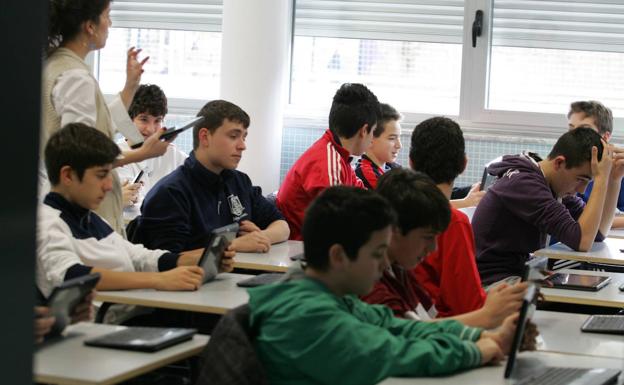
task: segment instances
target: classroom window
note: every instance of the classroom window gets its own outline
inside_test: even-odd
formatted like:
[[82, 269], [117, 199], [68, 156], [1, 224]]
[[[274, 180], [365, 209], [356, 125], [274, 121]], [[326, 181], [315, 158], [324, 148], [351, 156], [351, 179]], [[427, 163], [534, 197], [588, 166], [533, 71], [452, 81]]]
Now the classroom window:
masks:
[[198, 100], [204, 101], [219, 96], [221, 67], [221, 32], [222, 0], [114, 0], [111, 7], [111, 17], [113, 24], [106, 45], [96, 58], [96, 67], [100, 85], [104, 93], [113, 94], [121, 90], [125, 81], [126, 51], [131, 45], [143, 49], [142, 57], [150, 56], [142, 78], [142, 83], [151, 83], [159, 85], [167, 95], [170, 108], [196, 106]]
[[616, 116], [624, 116], [624, 20], [624, 3], [612, 1], [526, 1], [493, 0], [493, 16], [488, 98], [486, 108], [494, 110], [505, 110], [556, 113], [566, 111], [571, 101], [582, 99], [597, 99], [612, 108]]
[[458, 114], [459, 108], [461, 79], [463, 6], [463, 0], [373, 2], [306, 0], [297, 0], [296, 4], [291, 89], [291, 103], [295, 105], [327, 107], [335, 91], [343, 82], [359, 82], [365, 84], [374, 91], [380, 100], [390, 103], [402, 110], [446, 114]]
[[[565, 124], [565, 115], [572, 101], [592, 99], [600, 100], [614, 111], [616, 128], [622, 125], [624, 113], [624, 3], [620, 0], [413, 0], [361, 1], [296, 0], [291, 78], [290, 101], [293, 107], [317, 106], [326, 110], [336, 89], [344, 82], [361, 82], [367, 84], [380, 100], [391, 104], [403, 112], [407, 120], [416, 122], [432, 115], [442, 114], [454, 116], [466, 127], [474, 127], [484, 132], [508, 132], [516, 136], [519, 124], [524, 132], [551, 137], [560, 133]], [[472, 44], [472, 25], [478, 10], [483, 12], [482, 35]]]
[[121, 90], [125, 81], [126, 51], [131, 46], [143, 48], [142, 57], [149, 56], [149, 60], [145, 67], [145, 72], [142, 76], [142, 83], [158, 84], [169, 98], [200, 99], [204, 100], [217, 97], [219, 93], [221, 50], [221, 32], [182, 31], [132, 28], [111, 28], [106, 47], [100, 51], [99, 66], [99, 82], [104, 93], [112, 94]]

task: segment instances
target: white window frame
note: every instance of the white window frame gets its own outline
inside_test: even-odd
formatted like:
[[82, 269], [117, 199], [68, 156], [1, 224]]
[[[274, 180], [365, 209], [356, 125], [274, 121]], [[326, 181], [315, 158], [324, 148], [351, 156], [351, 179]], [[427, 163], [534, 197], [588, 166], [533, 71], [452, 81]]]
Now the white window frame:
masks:
[[[221, 32], [222, 0], [152, 0], [142, 1], [118, 0], [112, 3], [111, 17], [113, 21], [113, 28], [165, 29], [169, 30], [215, 32]], [[168, 115], [185, 115], [194, 116], [206, 101], [202, 100], [183, 98], [168, 98]], [[87, 56], [86, 61], [91, 67], [96, 78], [99, 79], [100, 50]], [[110, 100], [114, 95], [106, 93], [105, 97]]]
[[[504, 137], [508, 140], [523, 140], [552, 141], [560, 136], [567, 127], [566, 110], [559, 113], [545, 113], [486, 109], [489, 76], [492, 32], [492, 12], [493, 0], [464, 0], [464, 21], [459, 115], [447, 115], [452, 118], [458, 120], [467, 135]], [[289, 104], [286, 109], [286, 124], [301, 127], [325, 127], [327, 123], [327, 109], [305, 107], [297, 105]], [[403, 134], [409, 134], [414, 125], [434, 115], [425, 113], [415, 113], [407, 111], [400, 111], [404, 114]], [[478, 9], [484, 11], [482, 34], [477, 40], [477, 46], [473, 49], [471, 32], [475, 14]], [[624, 118], [615, 118], [613, 138], [617, 142], [624, 142]]]

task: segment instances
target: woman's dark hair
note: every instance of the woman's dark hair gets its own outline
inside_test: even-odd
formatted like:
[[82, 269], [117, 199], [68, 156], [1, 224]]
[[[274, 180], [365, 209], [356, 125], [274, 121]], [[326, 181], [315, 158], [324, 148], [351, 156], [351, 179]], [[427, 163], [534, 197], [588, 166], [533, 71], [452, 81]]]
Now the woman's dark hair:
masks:
[[83, 23], [90, 20], [99, 25], [99, 18], [103, 11], [108, 7], [112, 0], [49, 0], [49, 12], [48, 33], [47, 54], [50, 54], [65, 42], [70, 40], [77, 36]]

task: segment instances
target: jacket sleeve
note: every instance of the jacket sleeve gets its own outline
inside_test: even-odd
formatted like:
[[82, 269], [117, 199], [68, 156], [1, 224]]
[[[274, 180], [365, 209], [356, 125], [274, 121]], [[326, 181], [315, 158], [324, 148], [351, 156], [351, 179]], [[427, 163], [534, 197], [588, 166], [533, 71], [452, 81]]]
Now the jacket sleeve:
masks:
[[190, 204], [183, 193], [168, 186], [158, 186], [149, 192], [145, 199], [141, 210], [143, 214], [138, 218], [137, 231], [137, 240], [145, 245], [148, 249], [160, 249], [178, 253], [185, 250], [187, 242], [191, 234], [191, 221]]
[[38, 285], [45, 297], [49, 296], [52, 288], [59, 285], [64, 281], [67, 272], [73, 265], [82, 265], [83, 263], [77, 251], [73, 245], [71, 231], [65, 222], [61, 219], [56, 211], [44, 205], [39, 206], [37, 233], [37, 257]]
[[573, 249], [578, 249], [581, 238], [581, 228], [568, 209], [554, 198], [552, 193], [536, 175], [524, 173], [519, 173], [512, 177], [498, 178], [496, 192], [506, 208], [518, 217], [535, 226], [542, 232], [549, 234]]
[[[264, 324], [262, 328], [275, 327], [282, 330], [269, 334], [277, 337], [265, 344], [260, 343], [260, 355], [288, 355], [288, 361], [305, 376], [320, 384], [341, 384], [352, 385], [374, 384], [390, 376], [430, 376], [450, 373], [480, 365], [481, 356], [479, 350], [469, 337], [478, 338], [481, 331], [471, 332], [456, 322], [427, 323], [399, 319], [394, 317], [389, 309], [382, 306], [370, 306], [370, 309], [357, 309], [360, 314], [356, 317], [338, 309], [328, 308], [306, 309], [305, 322], [290, 322], [288, 328], [278, 325]], [[321, 358], [333, 362], [319, 371], [318, 363]], [[366, 317], [369, 322], [360, 322], [359, 317]], [[261, 333], [259, 341], [263, 338]]]
[[451, 223], [439, 241], [438, 246], [438, 257], [442, 259], [439, 280], [439, 304], [435, 304], [438, 310], [446, 309], [440, 312], [439, 316], [444, 317], [465, 313], [476, 310], [482, 307], [485, 301], [486, 295], [481, 285], [481, 281], [476, 264], [474, 240], [472, 230], [466, 218], [466, 222], [459, 222]]
[[262, 194], [261, 188], [257, 186], [251, 186], [251, 196], [253, 208], [252, 209], [252, 222], [257, 225], [261, 229], [265, 229], [274, 222], [278, 220], [285, 220], [285, 218], [277, 208], [276, 205], [268, 201]]
[[[585, 201], [581, 197], [577, 196], [567, 196], [562, 199], [562, 202], [569, 211], [572, 217], [577, 221], [580, 217], [586, 205]], [[595, 241], [602, 242], [605, 237], [599, 230], [595, 237]]]
[[122, 238], [119, 234], [115, 233], [113, 236], [117, 237], [116, 242], [124, 247], [128, 256], [132, 262], [135, 271], [140, 272], [154, 272], [170, 270], [171, 268], [175, 268], [177, 265], [178, 254], [171, 253], [165, 250], [151, 250], [146, 248], [140, 244], [134, 244]]

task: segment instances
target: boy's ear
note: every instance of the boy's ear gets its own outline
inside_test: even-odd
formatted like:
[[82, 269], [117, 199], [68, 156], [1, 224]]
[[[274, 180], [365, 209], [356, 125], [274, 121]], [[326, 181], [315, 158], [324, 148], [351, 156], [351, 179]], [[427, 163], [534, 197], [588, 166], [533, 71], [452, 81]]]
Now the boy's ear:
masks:
[[63, 185], [67, 185], [73, 182], [73, 181], [76, 176], [75, 172], [74, 171], [69, 165], [62, 166], [59, 172], [59, 183]]
[[559, 169], [564, 169], [566, 165], [566, 161], [565, 156], [561, 155], [557, 155], [553, 160], [553, 168], [557, 171], [561, 170]]
[[[358, 131], [358, 137], [364, 139], [369, 134], [368, 127], [369, 127], [367, 123], [366, 122]], [[374, 130], [374, 127], [373, 128]]]
[[199, 146], [202, 147], [209, 147], [211, 141], [212, 135], [209, 129], [204, 127], [201, 127], [198, 132]]
[[347, 257], [346, 253], [342, 245], [338, 244], [333, 244], [329, 249], [328, 258], [329, 256], [329, 269], [332, 270], [338, 269], [338, 270], [342, 269], [346, 261]]

